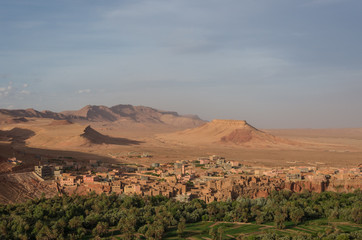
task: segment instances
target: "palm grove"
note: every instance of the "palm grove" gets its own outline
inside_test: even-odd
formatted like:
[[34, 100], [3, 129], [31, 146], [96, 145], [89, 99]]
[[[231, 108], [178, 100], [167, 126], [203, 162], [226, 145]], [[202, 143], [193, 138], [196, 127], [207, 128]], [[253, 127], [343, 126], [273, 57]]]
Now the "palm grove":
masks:
[[[288, 191], [275, 191], [267, 198], [252, 199], [246, 198], [239, 198], [233, 201], [207, 203], [196, 199], [189, 202], [180, 202], [160, 196], [150, 197], [115, 195], [97, 195], [93, 193], [83, 196], [59, 196], [49, 199], [43, 198], [31, 200], [21, 204], [7, 205], [0, 205], [0, 239], [82, 239], [88, 236], [96, 238], [107, 237], [116, 234], [123, 239], [161, 239], [171, 227], [176, 227], [180, 238], [185, 230], [186, 224], [202, 221], [249, 222], [254, 221], [258, 224], [273, 222], [277, 228], [284, 229], [286, 221], [292, 221], [296, 226], [306, 220], [323, 218], [334, 219], [340, 219], [356, 223], [362, 224], [362, 191], [351, 193], [312, 193], [306, 192], [299, 194]], [[210, 230], [215, 239], [223, 230]], [[349, 237], [351, 239], [361, 237], [361, 232]]]

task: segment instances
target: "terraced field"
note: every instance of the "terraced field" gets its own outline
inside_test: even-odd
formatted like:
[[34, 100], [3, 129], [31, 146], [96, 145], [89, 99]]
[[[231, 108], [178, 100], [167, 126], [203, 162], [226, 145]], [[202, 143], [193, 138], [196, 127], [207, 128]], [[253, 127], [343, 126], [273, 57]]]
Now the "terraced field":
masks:
[[290, 222], [286, 222], [286, 229], [276, 229], [273, 223], [262, 224], [250, 223], [240, 223], [210, 222], [203, 222], [187, 224], [182, 238], [179, 238], [176, 227], [173, 228], [164, 235], [164, 239], [195, 239], [202, 240], [213, 239], [209, 234], [211, 228], [215, 228], [217, 233], [218, 228], [222, 228], [222, 239], [228, 240], [235, 239], [239, 236], [255, 236], [267, 233], [274, 233], [281, 236], [304, 235], [309, 235], [316, 236], [320, 233], [323, 233], [331, 229], [335, 231], [348, 233], [356, 231], [362, 231], [362, 227], [361, 225], [345, 222], [332, 222], [325, 219], [312, 220], [296, 226]]

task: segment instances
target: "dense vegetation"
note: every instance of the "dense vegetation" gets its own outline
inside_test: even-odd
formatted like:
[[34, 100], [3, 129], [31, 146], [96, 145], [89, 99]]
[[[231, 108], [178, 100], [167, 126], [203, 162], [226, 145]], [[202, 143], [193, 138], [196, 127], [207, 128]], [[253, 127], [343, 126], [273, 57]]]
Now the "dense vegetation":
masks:
[[[320, 194], [307, 192], [300, 194], [284, 191], [279, 191], [271, 194], [268, 198], [252, 199], [241, 198], [234, 201], [206, 203], [200, 200], [195, 200], [185, 203], [175, 201], [161, 196], [153, 197], [147, 197], [116, 195], [97, 195], [92, 193], [86, 196], [67, 196], [30, 200], [25, 203], [12, 205], [0, 205], [0, 239], [80, 239], [108, 237], [115, 234], [124, 239], [136, 239], [140, 238], [153, 239], [161, 239], [170, 228], [177, 229], [177, 233], [181, 237], [187, 224], [203, 221], [248, 222], [253, 221], [257, 224], [273, 222], [278, 229], [284, 229], [287, 222], [292, 222], [295, 226], [308, 220], [326, 218], [331, 221], [338, 219], [359, 224], [362, 224], [362, 191], [351, 193], [337, 193], [325, 192]], [[348, 235], [346, 239], [357, 239], [362, 236], [361, 232], [355, 232]], [[338, 234], [327, 235], [317, 237], [326, 237], [326, 239], [336, 239]], [[278, 237], [271, 236], [263, 239], [274, 239]]]

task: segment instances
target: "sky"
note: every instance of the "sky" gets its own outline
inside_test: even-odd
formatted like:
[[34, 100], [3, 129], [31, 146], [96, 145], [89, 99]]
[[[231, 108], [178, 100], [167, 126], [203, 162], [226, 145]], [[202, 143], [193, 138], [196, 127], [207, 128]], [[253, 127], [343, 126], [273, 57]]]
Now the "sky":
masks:
[[56, 111], [79, 109], [88, 104], [112, 106], [119, 104], [142, 105], [164, 110], [176, 111], [182, 114], [197, 114], [204, 120], [221, 119], [235, 119], [246, 120], [257, 128], [325, 128], [362, 127], [362, 1], [358, 0], [121, 0], [61, 0], [57, 1], [41, 0], [0, 0], [0, 108], [19, 109], [31, 108]]

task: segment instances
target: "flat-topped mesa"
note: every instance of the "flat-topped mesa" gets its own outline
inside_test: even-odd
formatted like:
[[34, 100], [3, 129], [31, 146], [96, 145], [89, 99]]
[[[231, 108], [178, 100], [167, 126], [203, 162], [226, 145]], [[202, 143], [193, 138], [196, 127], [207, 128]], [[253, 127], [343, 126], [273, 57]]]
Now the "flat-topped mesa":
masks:
[[212, 124], [222, 125], [227, 126], [236, 126], [241, 127], [246, 126], [248, 125], [246, 121], [244, 120], [230, 120], [218, 119], [214, 119], [216, 120], [212, 120], [211, 123]]
[[239, 145], [241, 146], [243, 145], [249, 147], [262, 147], [269, 146], [286, 142], [272, 135], [261, 131], [257, 129], [249, 124], [244, 120], [230, 120], [216, 119], [199, 127], [178, 132], [170, 135], [171, 139], [176, 139], [176, 141], [184, 141], [190, 143], [203, 144], [201, 143], [210, 144], [217, 144], [221, 143], [226, 144], [231, 144], [235, 146]]

